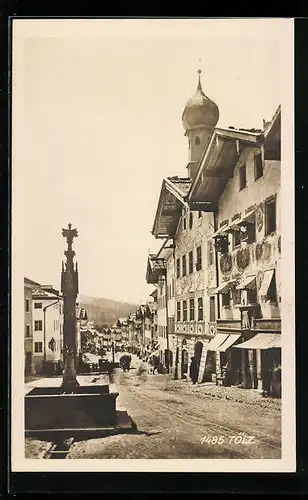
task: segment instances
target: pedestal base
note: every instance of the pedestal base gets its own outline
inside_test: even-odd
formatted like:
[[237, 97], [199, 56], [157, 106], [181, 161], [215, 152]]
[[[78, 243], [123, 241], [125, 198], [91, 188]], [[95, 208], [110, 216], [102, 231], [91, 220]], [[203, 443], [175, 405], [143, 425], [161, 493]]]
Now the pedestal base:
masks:
[[41, 431], [62, 431], [60, 430], [72, 431], [80, 429], [90, 429], [94, 430], [100, 428], [115, 427], [117, 422], [116, 405], [116, 400], [118, 393], [115, 387], [107, 384], [98, 386], [80, 386], [69, 389], [72, 392], [66, 392], [63, 387], [37, 387], [31, 390], [25, 397], [25, 432]]

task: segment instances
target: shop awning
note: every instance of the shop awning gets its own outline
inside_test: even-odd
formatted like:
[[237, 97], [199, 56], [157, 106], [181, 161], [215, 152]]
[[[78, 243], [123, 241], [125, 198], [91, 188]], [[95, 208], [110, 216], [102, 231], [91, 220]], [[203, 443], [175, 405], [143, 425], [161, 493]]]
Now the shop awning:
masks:
[[148, 356], [148, 359], [154, 356], [159, 356], [160, 352], [160, 350], [157, 350], [153, 352]]
[[236, 280], [231, 280], [227, 282], [222, 283], [211, 293], [216, 294], [223, 294], [228, 292], [230, 288], [230, 286], [236, 282]]
[[264, 275], [261, 286], [259, 290], [259, 295], [262, 296], [266, 296], [272, 280], [274, 275], [274, 271], [273, 269], [264, 272]]
[[229, 348], [239, 339], [241, 335], [237, 334], [230, 334], [228, 338], [217, 348], [217, 351], [222, 352], [224, 352]]
[[241, 217], [236, 219], [230, 223], [229, 228], [231, 230], [237, 228], [238, 228], [244, 223], [250, 220], [255, 213], [255, 208], [253, 207], [246, 213]]
[[228, 333], [226, 334], [219, 333], [204, 347], [208, 350], [212, 351], [216, 351], [219, 346], [227, 339], [229, 335]]
[[233, 347], [244, 349], [259, 349], [264, 350], [272, 348], [281, 348], [281, 334], [272, 334], [262, 333], [254, 335], [254, 337], [242, 343]]
[[245, 221], [249, 219], [254, 215], [255, 211], [255, 207], [252, 208], [245, 213], [242, 218], [244, 222]]
[[228, 227], [228, 223], [225, 224], [218, 229], [211, 237], [211, 238], [215, 238], [217, 236], [226, 232], [229, 226]]
[[254, 276], [250, 276], [246, 278], [236, 287], [237, 290], [250, 289], [256, 288], [256, 277]]

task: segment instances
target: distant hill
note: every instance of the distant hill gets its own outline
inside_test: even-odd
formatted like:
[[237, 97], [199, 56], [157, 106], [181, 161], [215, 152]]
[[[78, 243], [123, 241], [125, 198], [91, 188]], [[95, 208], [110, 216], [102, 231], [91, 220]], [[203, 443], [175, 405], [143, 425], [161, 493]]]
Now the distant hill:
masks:
[[136, 311], [139, 306], [135, 304], [126, 303], [104, 298], [80, 295], [78, 299], [79, 305], [87, 311], [89, 321], [94, 321], [94, 324], [98, 327], [107, 326], [105, 325], [112, 326], [116, 322], [119, 317], [127, 317], [131, 313]]

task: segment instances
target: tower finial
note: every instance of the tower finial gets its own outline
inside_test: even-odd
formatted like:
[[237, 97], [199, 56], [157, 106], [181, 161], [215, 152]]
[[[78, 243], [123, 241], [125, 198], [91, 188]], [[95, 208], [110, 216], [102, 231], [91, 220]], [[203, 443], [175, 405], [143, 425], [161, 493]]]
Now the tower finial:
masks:
[[199, 60], [199, 67], [197, 73], [198, 71], [198, 84], [197, 89], [202, 91], [201, 79], [201, 75], [202, 71], [201, 66], [202, 59], [200, 57]]

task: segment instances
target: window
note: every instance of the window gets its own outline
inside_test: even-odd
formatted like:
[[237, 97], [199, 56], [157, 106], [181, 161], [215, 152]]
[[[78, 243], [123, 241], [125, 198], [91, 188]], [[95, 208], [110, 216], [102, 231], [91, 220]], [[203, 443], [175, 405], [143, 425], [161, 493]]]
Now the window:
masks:
[[229, 306], [230, 304], [230, 294], [229, 292], [227, 293], [222, 294], [222, 306]]
[[198, 211], [198, 217], [201, 218], [202, 218], [202, 211]]
[[194, 299], [190, 299], [189, 301], [190, 317], [190, 321], [194, 321], [195, 319], [195, 308]]
[[182, 276], [186, 276], [187, 272], [186, 263], [186, 255], [183, 255], [182, 258]]
[[26, 337], [29, 338], [30, 336], [30, 325], [26, 325]]
[[35, 331], [42, 331], [42, 321], [40, 320], [36, 320], [34, 323], [34, 327]]
[[37, 353], [41, 353], [43, 350], [43, 343], [41, 342], [35, 342], [34, 345], [34, 352]]
[[255, 242], [256, 240], [256, 223], [254, 218], [254, 221], [253, 221], [248, 224], [247, 233], [247, 243], [250, 244]]
[[195, 138], [195, 143], [196, 145], [200, 145], [200, 139], [197, 135]]
[[180, 258], [178, 258], [176, 262], [177, 274], [177, 278], [180, 278]]
[[40, 302], [35, 302], [34, 304], [34, 308], [37, 309], [42, 309], [42, 303]]
[[193, 273], [193, 251], [190, 251], [189, 254], [189, 274]]
[[276, 285], [275, 274], [272, 279], [269, 287], [267, 293], [266, 300], [273, 304], [277, 304], [277, 290]]
[[196, 251], [197, 255], [196, 266], [197, 271], [201, 269], [202, 267], [202, 250], [200, 245], [199, 247], [197, 247]]
[[235, 230], [233, 233], [233, 248], [235, 248], [240, 245], [241, 241], [241, 234], [239, 230]]
[[208, 243], [208, 262], [210, 266], [214, 264], [214, 250], [213, 243], [214, 242], [210, 241]]
[[191, 230], [193, 226], [193, 214], [194, 213], [190, 212], [189, 217], [189, 226]]
[[232, 297], [233, 305], [240, 304], [241, 302], [241, 291], [236, 289], [234, 286], [232, 289]]
[[254, 174], [255, 180], [257, 180], [263, 176], [263, 164], [261, 151], [254, 156]]
[[242, 165], [239, 169], [240, 183], [240, 190], [244, 189], [245, 188], [247, 184], [246, 173], [246, 165]]
[[215, 298], [216, 297], [212, 296], [210, 298], [210, 322], [214, 322], [216, 318], [215, 311]]
[[29, 303], [30, 305], [29, 299], [26, 299], [25, 306], [25, 311], [28, 312], [29, 312], [30, 308]]
[[181, 303], [179, 302], [177, 302], [177, 321], [181, 321]]
[[198, 321], [202, 321], [203, 319], [203, 298], [201, 297], [199, 298], [198, 299]]
[[187, 321], [187, 302], [185, 299], [183, 302], [183, 321]]
[[275, 231], [276, 231], [276, 201], [275, 199], [271, 199], [265, 203], [265, 229], [266, 235], [267, 235]]
[[257, 291], [254, 289], [250, 290], [247, 290], [247, 300], [248, 304], [256, 304], [257, 302]]
[[186, 214], [184, 214], [183, 217], [183, 230], [186, 230], [187, 226]]

